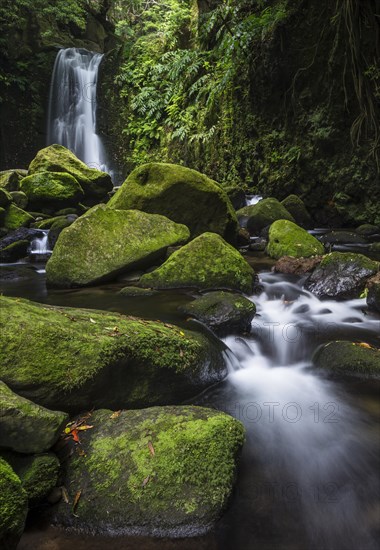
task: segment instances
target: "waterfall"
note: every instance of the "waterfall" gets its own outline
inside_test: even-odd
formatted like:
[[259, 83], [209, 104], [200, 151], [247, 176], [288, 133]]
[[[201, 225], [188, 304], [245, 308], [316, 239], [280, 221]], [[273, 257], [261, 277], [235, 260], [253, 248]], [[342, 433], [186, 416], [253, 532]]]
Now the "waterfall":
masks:
[[101, 140], [96, 131], [96, 115], [97, 105], [96, 98], [98, 71], [103, 55], [98, 53], [76, 48], [68, 48], [59, 50], [55, 62], [52, 77], [50, 93], [48, 114], [47, 145], [55, 143], [65, 146], [90, 167], [109, 172], [107, 168], [105, 151]]
[[51, 255], [51, 251], [48, 240], [48, 230], [41, 230], [41, 233], [32, 240], [29, 252], [30, 257], [36, 261], [45, 261]]

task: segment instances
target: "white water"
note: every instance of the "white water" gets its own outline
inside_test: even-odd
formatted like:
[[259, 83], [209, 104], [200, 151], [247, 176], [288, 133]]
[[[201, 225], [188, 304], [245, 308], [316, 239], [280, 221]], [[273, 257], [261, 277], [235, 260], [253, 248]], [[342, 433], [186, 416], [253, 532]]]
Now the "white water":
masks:
[[35, 237], [31, 243], [30, 254], [34, 256], [51, 254], [51, 250], [48, 243], [48, 231], [41, 230], [41, 235]]
[[353, 407], [337, 385], [310, 368], [311, 355], [318, 343], [340, 337], [346, 339], [351, 337], [376, 338], [380, 336], [380, 321], [363, 313], [365, 300], [353, 300], [345, 302], [321, 301], [298, 286], [285, 281], [283, 276], [264, 274], [262, 278], [264, 292], [253, 300], [257, 307], [257, 314], [252, 325], [252, 339], [228, 337], [225, 341], [240, 363], [231, 365], [230, 379], [238, 399], [229, 411], [242, 420], [246, 427], [250, 450], [262, 464], [268, 480], [277, 498], [281, 497], [297, 513], [310, 541], [310, 548], [318, 550], [374, 550], [379, 547], [371, 531], [375, 526], [373, 517], [379, 497], [379, 475], [375, 466], [374, 441], [380, 434], [371, 432], [367, 416]]
[[56, 58], [52, 77], [49, 102], [47, 138], [47, 145], [55, 143], [65, 146], [90, 167], [108, 172], [105, 152], [102, 142], [96, 131], [96, 114], [97, 104], [96, 99], [98, 71], [103, 55], [82, 49], [72, 48], [59, 50]]
[[246, 200], [246, 205], [248, 206], [256, 204], [261, 200], [262, 200], [263, 197], [259, 195], [247, 195]]

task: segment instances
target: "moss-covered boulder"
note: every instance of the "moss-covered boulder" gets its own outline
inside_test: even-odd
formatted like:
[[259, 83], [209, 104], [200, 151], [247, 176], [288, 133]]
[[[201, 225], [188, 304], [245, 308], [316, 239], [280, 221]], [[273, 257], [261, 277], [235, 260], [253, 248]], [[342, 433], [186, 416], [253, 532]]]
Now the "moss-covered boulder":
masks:
[[184, 226], [173, 222], [163, 216], [150, 214], [134, 210], [117, 210], [111, 209], [99, 204], [77, 220], [60, 234], [52, 255], [46, 267], [47, 277], [47, 283], [52, 286], [61, 287], [76, 287], [92, 285], [107, 280], [112, 280], [121, 273], [143, 267], [147, 267], [153, 264], [164, 255], [168, 246], [182, 244], [188, 240], [190, 236], [189, 230]]
[[30, 225], [34, 221], [34, 217], [28, 213], [18, 207], [13, 203], [12, 203], [7, 207], [4, 221], [4, 225], [7, 229], [14, 230], [22, 227], [26, 227]]
[[301, 226], [307, 228], [311, 228], [313, 223], [311, 216], [308, 211], [304, 203], [301, 198], [296, 195], [292, 194], [284, 199], [281, 203], [286, 209], [293, 217], [296, 223]]
[[20, 240], [13, 243], [3, 248], [0, 248], [0, 262], [14, 262], [27, 256], [28, 249], [30, 245], [29, 240]]
[[367, 286], [368, 290], [366, 299], [368, 308], [374, 311], [380, 312], [380, 271], [377, 275], [367, 281]]
[[358, 297], [363, 290], [367, 280], [378, 272], [379, 268], [379, 263], [371, 260], [362, 254], [333, 252], [325, 256], [317, 268], [314, 270], [305, 283], [305, 288], [320, 298], [346, 299]]
[[0, 227], [2, 227], [4, 223], [6, 215], [6, 210], [4, 208], [0, 207]]
[[228, 197], [222, 188], [215, 182], [199, 172], [179, 165], [160, 163], [150, 163], [135, 169], [109, 202], [109, 206], [116, 209], [136, 209], [151, 213], [161, 214], [178, 223], [188, 226], [193, 237], [207, 231], [218, 233], [231, 243], [236, 241], [238, 226], [234, 209]]
[[95, 407], [109, 407], [116, 408], [174, 403], [190, 398], [211, 384], [221, 380], [226, 374], [226, 369], [220, 350], [203, 335], [168, 324], [93, 310], [51, 307], [23, 300], [0, 296], [0, 377], [8, 386], [19, 394], [43, 406], [71, 412], [77, 412]]
[[240, 334], [250, 331], [251, 323], [256, 311], [254, 303], [241, 295], [234, 293], [219, 291], [209, 293], [197, 298], [192, 302], [180, 308], [183, 312], [205, 324], [220, 336], [224, 336], [235, 333]]
[[50, 449], [57, 441], [61, 431], [68, 418], [65, 413], [48, 410], [14, 393], [5, 383], [0, 381], [0, 448], [7, 449], [22, 453], [39, 453]]
[[6, 190], [0, 187], [0, 207], [2, 207], [3, 208], [8, 206], [12, 201], [12, 197], [10, 193]]
[[27, 208], [28, 204], [28, 198], [27, 196], [24, 192], [20, 191], [11, 191], [10, 194], [12, 201], [20, 208], [24, 210]]
[[40, 504], [45, 500], [56, 485], [58, 480], [58, 476], [60, 469], [60, 463], [57, 456], [52, 453], [48, 453], [33, 455], [22, 455], [10, 452], [1, 453], [2, 457], [8, 462], [16, 474], [20, 479], [23, 488], [26, 492], [28, 497], [30, 507], [36, 506]]
[[171, 255], [162, 266], [151, 272], [144, 275], [140, 280], [140, 285], [144, 287], [161, 288], [196, 288], [200, 289], [225, 288], [236, 290], [247, 293], [252, 293], [255, 276], [252, 268], [237, 250], [227, 243], [218, 235], [214, 233], [204, 233]]
[[77, 181], [71, 174], [67, 173], [47, 171], [41, 171], [22, 179], [20, 183], [20, 190], [25, 193], [28, 198], [31, 210], [35, 207], [41, 208], [46, 207], [51, 207], [57, 210], [64, 207], [77, 204], [83, 199], [84, 195], [82, 188]]
[[27, 495], [21, 484], [20, 480], [11, 467], [5, 460], [0, 457], [0, 548], [3, 550], [16, 550], [20, 538], [23, 532], [28, 509], [28, 502]]
[[[81, 434], [81, 444], [87, 456], [73, 455], [68, 462], [65, 484], [69, 492], [70, 503], [61, 502], [54, 516], [55, 522], [75, 530], [99, 534], [104, 533], [180, 537], [200, 535], [210, 530], [226, 507], [234, 483], [237, 455], [244, 441], [244, 429], [241, 423], [224, 413], [199, 407], [157, 407], [149, 409], [124, 411], [116, 415], [109, 410], [94, 411], [90, 423], [95, 427]], [[78, 489], [82, 488], [82, 495], [76, 508], [76, 514], [72, 513], [73, 500]]]
[[269, 232], [269, 240], [267, 248], [267, 253], [273, 258], [278, 259], [284, 256], [290, 256], [298, 258], [303, 257], [303, 258], [324, 254], [324, 247], [316, 238], [300, 227], [292, 222], [287, 220], [276, 220], [271, 226]]
[[313, 362], [316, 367], [325, 369], [335, 373], [369, 377], [380, 378], [380, 350], [372, 347], [365, 343], [357, 343], [346, 341], [333, 341], [319, 348], [314, 355]]
[[105, 198], [112, 189], [113, 185], [109, 174], [100, 171], [89, 167], [77, 158], [73, 153], [63, 146], [55, 144], [47, 147], [39, 151], [29, 166], [28, 174], [31, 175], [40, 172], [63, 172], [69, 174], [75, 178], [87, 197], [100, 200]]
[[360, 235], [367, 236], [371, 236], [376, 234], [380, 234], [380, 227], [370, 224], [363, 224], [356, 228], [356, 233]]
[[50, 229], [55, 222], [59, 222], [67, 219], [65, 215], [56, 215], [58, 216], [48, 217], [37, 221], [32, 224], [32, 227], [38, 229], [45, 230]]
[[274, 222], [282, 219], [294, 222], [294, 218], [278, 200], [274, 198], [268, 198], [259, 201], [259, 202], [253, 205], [247, 206], [237, 211], [237, 215], [240, 223], [247, 228], [248, 231], [252, 234], [258, 234], [265, 228], [269, 226]]
[[328, 245], [341, 244], [364, 244], [368, 242], [364, 236], [351, 231], [339, 230], [334, 231], [330, 231], [326, 233], [320, 237], [320, 241]]
[[19, 191], [19, 184], [22, 178], [24, 178], [27, 174], [27, 170], [19, 169], [13, 170], [0, 171], [0, 188], [4, 188], [8, 191]]
[[64, 216], [63, 218], [56, 219], [52, 224], [50, 228], [50, 230], [48, 234], [48, 242], [51, 249], [51, 251], [54, 247], [57, 241], [60, 234], [63, 230], [71, 225], [72, 225], [73, 221]]

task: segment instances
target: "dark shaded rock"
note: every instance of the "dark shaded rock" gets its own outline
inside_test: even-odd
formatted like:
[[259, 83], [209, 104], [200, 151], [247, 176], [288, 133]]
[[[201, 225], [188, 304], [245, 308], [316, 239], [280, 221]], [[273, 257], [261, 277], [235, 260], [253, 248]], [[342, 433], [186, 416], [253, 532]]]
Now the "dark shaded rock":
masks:
[[251, 323], [256, 311], [255, 304], [243, 296], [227, 292], [220, 291], [206, 294], [196, 299], [192, 302], [180, 308], [184, 313], [200, 321], [205, 324], [219, 336], [225, 336], [229, 334], [242, 334], [250, 331]]
[[286, 197], [281, 203], [286, 209], [293, 217], [296, 223], [302, 227], [310, 229], [312, 227], [313, 223], [312, 219], [302, 199], [296, 195], [293, 194]]
[[86, 453], [84, 457], [74, 453], [68, 461], [65, 483], [71, 503], [79, 487], [83, 490], [83, 497], [79, 500], [75, 516], [72, 512], [72, 504], [67, 504], [62, 500], [52, 517], [54, 522], [74, 530], [94, 534], [118, 534], [181, 537], [201, 535], [212, 529], [224, 510], [231, 494], [235, 476], [236, 458], [244, 440], [244, 429], [241, 423], [230, 416], [214, 410], [191, 406], [179, 406], [123, 411], [116, 415], [110, 410], [98, 410], [91, 415], [91, 423], [95, 428], [81, 433], [81, 444]]
[[20, 480], [11, 467], [5, 460], [0, 457], [0, 548], [3, 550], [16, 550], [19, 541], [23, 532], [28, 509], [28, 502], [27, 495], [21, 484]]
[[309, 258], [297, 258], [289, 256], [284, 256], [279, 259], [273, 267], [272, 271], [285, 274], [289, 274], [302, 275], [309, 272], [314, 270], [318, 266], [322, 260], [322, 256], [316, 256]]
[[145, 320], [102, 311], [68, 308], [52, 307], [23, 300], [0, 296], [0, 377], [11, 389], [41, 405], [70, 412], [77, 412], [101, 406], [111, 406], [115, 408], [167, 404], [189, 399], [210, 385], [223, 379], [227, 372], [219, 347], [205, 336], [167, 323]]
[[288, 220], [294, 222], [294, 218], [278, 200], [274, 198], [266, 198], [253, 205], [247, 206], [237, 211], [237, 215], [239, 222], [242, 227], [246, 227], [250, 234], [254, 235], [258, 235], [262, 229], [271, 225], [274, 221], [282, 219]]
[[31, 228], [20, 228], [18, 229], [7, 233], [7, 235], [0, 239], [0, 251], [16, 242], [21, 241], [28, 241], [29, 243], [36, 237], [41, 235], [41, 231]]
[[240, 228], [238, 234], [238, 238], [237, 242], [239, 246], [249, 246], [251, 242], [250, 233], [244, 228]]
[[9, 449], [21, 453], [38, 453], [43, 452], [51, 448], [57, 441], [63, 427], [68, 420], [68, 416], [64, 413], [46, 409], [14, 393], [5, 383], [0, 381], [0, 448], [5, 449]]
[[27, 170], [16, 169], [14, 170], [8, 170], [0, 172], [0, 188], [4, 188], [8, 191], [19, 191], [19, 183], [21, 179], [27, 176]]
[[368, 308], [375, 311], [380, 312], [380, 273], [379, 273], [367, 281], [367, 285], [368, 291], [366, 300], [367, 302]]
[[26, 194], [24, 192], [20, 191], [11, 191], [10, 194], [13, 202], [20, 208], [24, 210], [27, 208], [28, 204], [28, 198]]
[[3, 208], [8, 206], [12, 201], [12, 197], [9, 192], [4, 189], [0, 187], [0, 207], [2, 207]]
[[338, 230], [340, 231], [332, 231], [327, 233], [323, 235], [319, 238], [320, 242], [327, 244], [364, 244], [368, 242], [366, 238], [353, 232], [348, 231], [344, 231]]
[[343, 341], [333, 341], [319, 348], [314, 355], [313, 362], [316, 367], [326, 369], [335, 373], [342, 374], [346, 374], [358, 376], [380, 378], [380, 350], [373, 348], [366, 344]]
[[14, 262], [27, 256], [28, 249], [30, 245], [29, 240], [20, 240], [22, 241], [17, 241], [11, 244], [6, 247], [0, 249], [0, 262]]
[[120, 296], [133, 297], [148, 297], [153, 295], [158, 294], [158, 291], [153, 289], [149, 289], [131, 286], [127, 286], [119, 291]]
[[48, 242], [51, 249], [51, 251], [54, 247], [60, 234], [65, 228], [70, 226], [75, 220], [68, 220], [67, 217], [63, 217], [54, 221], [51, 226], [50, 230], [48, 234]]
[[365, 236], [371, 236], [375, 234], [380, 234], [380, 227], [370, 224], [364, 224], [357, 227], [356, 232], [357, 234]]

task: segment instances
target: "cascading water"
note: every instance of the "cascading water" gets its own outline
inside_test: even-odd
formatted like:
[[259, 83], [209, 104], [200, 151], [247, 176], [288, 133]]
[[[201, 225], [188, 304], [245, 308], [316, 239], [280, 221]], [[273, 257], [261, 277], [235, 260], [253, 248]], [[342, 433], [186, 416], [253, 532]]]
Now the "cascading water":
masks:
[[90, 167], [109, 172], [107, 167], [105, 151], [101, 140], [96, 131], [96, 115], [97, 105], [96, 98], [98, 71], [103, 55], [98, 53], [76, 48], [68, 48], [59, 50], [56, 58], [52, 77], [49, 102], [47, 138], [47, 145], [56, 143], [65, 146]]
[[312, 352], [318, 344], [335, 338], [354, 339], [361, 338], [376, 341], [380, 332], [380, 321], [360, 311], [365, 307], [365, 300], [353, 300], [345, 302], [322, 301], [280, 275], [263, 274], [262, 279], [264, 290], [260, 296], [254, 298], [258, 313], [253, 323], [251, 339], [230, 337], [225, 340], [241, 366], [232, 365], [229, 381], [233, 388], [235, 403], [228, 405], [228, 411], [246, 424], [249, 450], [260, 463], [273, 492], [272, 497], [278, 499], [280, 494], [307, 534], [305, 547], [317, 550], [374, 550], [378, 548], [374, 533], [376, 526], [374, 516], [379, 496], [379, 482], [374, 441], [378, 441], [378, 434], [372, 432], [366, 415], [353, 406], [337, 385], [310, 368]]

